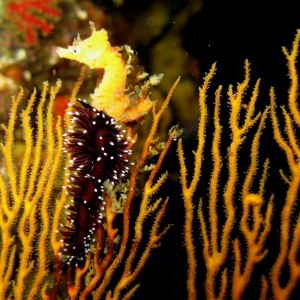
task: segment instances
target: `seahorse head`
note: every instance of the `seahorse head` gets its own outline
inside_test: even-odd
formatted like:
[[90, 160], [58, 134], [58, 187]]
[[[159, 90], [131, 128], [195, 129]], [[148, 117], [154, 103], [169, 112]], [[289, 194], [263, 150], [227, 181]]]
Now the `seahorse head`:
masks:
[[108, 36], [106, 30], [104, 29], [97, 31], [92, 27], [92, 35], [88, 38], [84, 40], [81, 40], [79, 35], [74, 41], [72, 45], [67, 48], [63, 48], [59, 47], [57, 48], [57, 52], [60, 57], [69, 59], [74, 60], [87, 65], [92, 69], [97, 68], [105, 68], [104, 63], [105, 65], [105, 60], [103, 60], [103, 53], [112, 48], [108, 40]]

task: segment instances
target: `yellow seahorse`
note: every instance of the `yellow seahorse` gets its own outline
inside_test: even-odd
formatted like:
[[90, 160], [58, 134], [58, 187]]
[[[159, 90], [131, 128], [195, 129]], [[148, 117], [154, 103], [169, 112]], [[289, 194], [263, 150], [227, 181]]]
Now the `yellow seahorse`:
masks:
[[[91, 23], [92, 35], [88, 38], [82, 41], [79, 36], [74, 41], [72, 45], [67, 48], [58, 47], [57, 52], [60, 57], [77, 61], [86, 64], [92, 69], [104, 69], [104, 74], [100, 83], [95, 89], [93, 94], [91, 94], [91, 105], [97, 109], [104, 112], [118, 121], [126, 123], [136, 121], [143, 117], [151, 108], [153, 103], [147, 95], [143, 95], [139, 100], [132, 101], [126, 93], [126, 81], [130, 66], [126, 64], [120, 52], [120, 47], [112, 47], [108, 39], [108, 35], [106, 29], [96, 30], [93, 23]], [[155, 79], [150, 77], [151, 85], [157, 84], [160, 78]]]

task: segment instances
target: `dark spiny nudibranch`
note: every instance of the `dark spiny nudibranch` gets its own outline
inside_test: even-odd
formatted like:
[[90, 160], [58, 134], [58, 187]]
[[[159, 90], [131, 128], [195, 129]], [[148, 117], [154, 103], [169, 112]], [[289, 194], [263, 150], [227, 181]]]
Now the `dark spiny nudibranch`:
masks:
[[103, 185], [105, 181], [115, 182], [129, 171], [128, 163], [128, 157], [132, 152], [128, 149], [130, 145], [129, 139], [123, 136], [124, 131], [121, 130], [115, 119], [91, 106], [85, 100], [77, 99], [81, 105], [75, 104], [71, 113], [71, 120], [72, 126], [65, 135], [65, 146], [64, 151], [69, 154], [68, 183], [66, 190], [67, 194], [73, 197], [72, 204], [68, 207], [67, 216], [67, 223], [61, 231], [63, 239], [62, 254], [67, 256], [67, 262], [77, 265], [84, 260], [87, 254], [90, 250], [90, 245], [93, 239], [97, 224], [102, 222], [105, 203], [103, 197], [104, 187]]

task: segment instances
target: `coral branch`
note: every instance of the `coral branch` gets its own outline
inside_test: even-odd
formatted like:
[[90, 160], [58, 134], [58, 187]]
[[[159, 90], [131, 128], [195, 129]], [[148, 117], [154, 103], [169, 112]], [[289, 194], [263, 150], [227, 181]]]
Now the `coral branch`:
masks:
[[[272, 87], [270, 91], [271, 109], [271, 113], [274, 137], [279, 146], [283, 150], [290, 169], [290, 175], [288, 179], [284, 175], [283, 178], [288, 184], [285, 199], [285, 204], [281, 213], [280, 240], [280, 250], [276, 261], [272, 268], [271, 279], [273, 293], [275, 299], [286, 299], [290, 298], [293, 291], [300, 280], [300, 265], [297, 256], [300, 250], [299, 239], [299, 225], [300, 219], [299, 212], [294, 216], [294, 209], [299, 203], [300, 164], [300, 147], [295, 137], [299, 131], [300, 121], [300, 111], [297, 105], [298, 96], [297, 93], [299, 84], [298, 75], [296, 68], [296, 60], [298, 53], [300, 38], [300, 30], [298, 30], [292, 48], [291, 53], [288, 53], [287, 48], [282, 48], [288, 62], [288, 68], [290, 75], [290, 88], [288, 98], [289, 112], [284, 108], [282, 109], [285, 121], [286, 133], [285, 138], [283, 131], [280, 127], [280, 123], [275, 110], [275, 91]], [[290, 270], [287, 282], [284, 284], [281, 283], [281, 274], [286, 267]]]
[[[25, 295], [34, 299], [40, 292], [40, 288], [49, 274], [48, 263], [49, 254], [51, 250], [49, 238], [50, 226], [52, 216], [49, 212], [52, 205], [51, 200], [53, 196], [55, 183], [58, 179], [58, 171], [62, 157], [62, 132], [60, 121], [54, 127], [52, 109], [53, 103], [60, 86], [60, 81], [51, 91], [49, 105], [45, 105], [48, 92], [48, 83], [44, 85], [42, 95], [36, 113], [36, 137], [33, 136], [33, 122], [32, 113], [36, 99], [36, 91], [33, 92], [25, 109], [22, 113], [20, 122], [17, 112], [23, 96], [22, 90], [13, 101], [9, 124], [6, 130], [6, 138], [2, 146], [6, 167], [7, 177], [0, 176], [1, 200], [1, 216], [0, 220], [1, 236], [1, 241], [6, 240], [1, 246], [0, 288], [1, 298], [6, 299], [10, 293], [15, 298], [25, 298]], [[14, 151], [14, 138], [16, 127], [18, 123], [22, 124], [24, 136], [24, 147], [21, 160], [16, 158]], [[20, 176], [16, 176], [14, 171], [21, 167]], [[45, 122], [45, 110], [47, 110], [47, 117]], [[18, 226], [13, 226], [18, 219]], [[16, 255], [17, 248], [21, 255]], [[37, 223], [39, 215], [41, 222]], [[47, 133], [47, 139], [44, 138]], [[23, 162], [20, 165], [19, 160]], [[8, 195], [7, 191], [11, 191]]]
[[193, 218], [194, 213], [192, 201], [194, 192], [195, 192], [198, 181], [199, 182], [201, 174], [202, 158], [204, 147], [207, 112], [206, 103], [206, 95], [208, 87], [216, 68], [216, 64], [213, 64], [212, 68], [205, 78], [203, 85], [199, 90], [199, 104], [200, 114], [198, 132], [198, 144], [195, 156], [194, 173], [190, 185], [188, 185], [187, 178], [187, 169], [184, 160], [182, 141], [180, 138], [178, 145], [178, 151], [181, 173], [181, 179], [185, 210], [185, 240], [188, 259], [188, 266], [189, 266], [187, 282], [188, 296], [189, 300], [198, 298], [197, 297], [195, 282], [196, 278], [196, 270], [197, 262], [196, 262], [192, 236]]
[[10, 1], [7, 6], [8, 13], [12, 16], [16, 24], [20, 31], [24, 31], [26, 36], [26, 43], [29, 45], [33, 45], [36, 41], [36, 29], [42, 30], [43, 34], [48, 35], [51, 31], [53, 26], [46, 22], [46, 18], [51, 18], [60, 16], [60, 11], [52, 6], [56, 1], [51, 0], [47, 0], [42, 2], [38, 0], [31, 0], [29, 1]]
[[[153, 119], [151, 128], [144, 145], [144, 147], [140, 157], [136, 165], [131, 174], [129, 186], [129, 190], [123, 213], [123, 234], [121, 243], [117, 254], [113, 261], [106, 271], [102, 282], [96, 292], [94, 296], [97, 300], [103, 295], [104, 291], [111, 280], [114, 272], [121, 263], [125, 254], [125, 251], [128, 246], [128, 242], [131, 230], [130, 227], [130, 213], [136, 189], [137, 176], [145, 163], [150, 151], [150, 146], [155, 139], [155, 135], [158, 125], [163, 113], [167, 107], [170, 101], [175, 88], [179, 81], [179, 78], [174, 84], [161, 107], [156, 113], [153, 108]], [[137, 221], [135, 228], [135, 235], [137, 239], [140, 235], [141, 237], [142, 226], [144, 219], [147, 215], [147, 209], [149, 197], [149, 193], [146, 197], [146, 190], [142, 202], [140, 212], [138, 218], [141, 221]], [[156, 169], [152, 173], [149, 178], [148, 185], [152, 182], [160, 167], [162, 160], [166, 154], [167, 149], [169, 149], [173, 136], [173, 134], [169, 139], [164, 151], [162, 153], [156, 165]], [[134, 277], [130, 277], [123, 280], [121, 278], [116, 290], [117, 295], [126, 287], [126, 283], [130, 284], [137, 275], [138, 273]], [[139, 245], [134, 242], [130, 252], [130, 256], [135, 257], [135, 252], [138, 246]], [[143, 253], [148, 253], [143, 261], [143, 266], [145, 263], [151, 248], [151, 243], [148, 250]], [[131, 268], [130, 264], [127, 263], [127, 269]], [[154, 229], [153, 234], [157, 234]], [[124, 271], [124, 275], [128, 275]], [[162, 211], [163, 207], [159, 210]]]

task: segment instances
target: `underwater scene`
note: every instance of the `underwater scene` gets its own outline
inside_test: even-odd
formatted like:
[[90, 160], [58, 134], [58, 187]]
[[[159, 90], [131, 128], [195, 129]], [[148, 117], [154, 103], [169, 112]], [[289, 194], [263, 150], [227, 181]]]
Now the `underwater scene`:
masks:
[[178, 0], [153, 1], [119, 0], [0, 0], [0, 299], [141, 299], [145, 300], [248, 299], [300, 299], [300, 101], [299, 94], [300, 20], [296, 1], [289, 0], [284, 2], [262, 1]]

